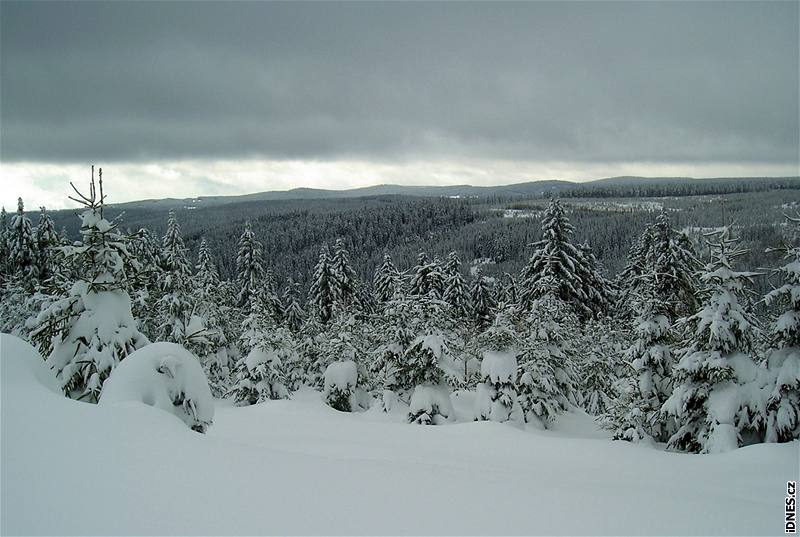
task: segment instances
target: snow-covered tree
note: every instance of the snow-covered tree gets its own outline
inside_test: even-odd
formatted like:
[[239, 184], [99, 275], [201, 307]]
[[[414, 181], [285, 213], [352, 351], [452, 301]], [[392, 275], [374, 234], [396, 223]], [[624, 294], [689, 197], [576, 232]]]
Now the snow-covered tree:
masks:
[[667, 213], [663, 210], [638, 242], [648, 250], [635, 253], [634, 264], [629, 265], [631, 280], [623, 284], [634, 291], [628, 294], [629, 302], [638, 312], [635, 318], [634, 329], [635, 339], [623, 358], [631, 365], [630, 373], [634, 376], [620, 395], [620, 400], [611, 405], [603, 420], [605, 426], [613, 430], [615, 439], [634, 441], [650, 439], [665, 443], [674, 432], [666, 414], [660, 410], [673, 391], [673, 348], [680, 339], [680, 334], [676, 332], [675, 323], [681, 315], [694, 313], [696, 279], [694, 275], [697, 263], [692, 252], [687, 250], [680, 237], [671, 227]]
[[521, 423], [523, 419], [522, 409], [519, 403], [516, 384], [518, 371], [517, 358], [519, 342], [517, 332], [507, 314], [499, 313], [492, 324], [478, 338], [480, 347], [484, 350], [481, 365], [481, 383], [478, 388], [475, 406], [476, 420], [488, 420], [500, 422], [515, 421]]
[[188, 344], [188, 348], [199, 358], [207, 377], [213, 394], [220, 396], [226, 391], [229, 378], [229, 363], [228, 342], [222, 325], [226, 312], [219, 274], [205, 238], [203, 238], [199, 248], [194, 281], [193, 300], [195, 306], [190, 325], [190, 331], [193, 335]]
[[734, 271], [731, 262], [744, 253], [730, 236], [730, 229], [726, 226], [711, 243], [712, 260], [705, 268], [700, 278], [702, 286], [700, 310], [684, 320], [689, 335], [685, 345], [679, 352], [681, 358], [675, 369], [675, 388], [662, 409], [677, 421], [677, 430], [669, 440], [667, 447], [694, 452], [719, 452], [736, 448], [740, 443], [742, 431], [751, 426], [758, 417], [749, 414], [753, 407], [744, 399], [736, 378], [755, 366], [751, 355], [758, 330], [754, 319], [742, 301], [746, 299], [745, 292], [755, 273]]
[[[785, 264], [776, 271], [784, 284], [769, 292], [765, 297], [765, 302], [769, 305], [781, 305], [783, 311], [775, 318], [771, 326], [772, 346], [768, 353], [767, 364], [769, 375], [767, 406], [766, 442], [786, 442], [800, 438], [800, 246], [796, 245], [783, 248]], [[796, 218], [787, 218], [791, 223], [800, 224], [800, 215]]]
[[177, 343], [183, 345], [191, 345], [191, 340], [196, 337], [202, 338], [204, 328], [194, 321], [194, 303], [192, 295], [192, 271], [187, 255], [187, 250], [184, 244], [179, 223], [174, 212], [170, 211], [165, 235], [162, 240], [161, 261], [162, 271], [161, 292], [157, 305], [159, 310], [158, 319], [158, 340]]
[[440, 266], [436, 260], [431, 261], [425, 252], [418, 253], [417, 264], [413, 269], [413, 274], [410, 287], [410, 295], [418, 297], [428, 296], [433, 299], [441, 299], [444, 292], [444, 278], [442, 274]]
[[575, 366], [580, 384], [577, 390], [578, 402], [587, 413], [598, 417], [606, 414], [619, 396], [618, 384], [629, 366], [620, 359], [628, 343], [626, 335], [616, 327], [613, 319], [603, 318], [591, 321], [583, 327], [582, 336], [579, 340], [579, 355], [583, 357]]
[[76, 191], [85, 210], [81, 215], [81, 241], [62, 248], [66, 262], [73, 264], [80, 279], [74, 282], [66, 296], [56, 301], [38, 315], [32, 337], [41, 351], [48, 351], [47, 364], [54, 370], [65, 393], [71, 397], [96, 402], [103, 384], [117, 364], [132, 352], [148, 343], [147, 338], [138, 331], [136, 322], [131, 313], [131, 302], [127, 291], [128, 239], [117, 231], [118, 222], [110, 222], [104, 218], [104, 201], [101, 169], [98, 196], [93, 173], [88, 196]]
[[240, 344], [244, 352], [236, 367], [233, 385], [228, 395], [233, 397], [237, 405], [249, 405], [272, 399], [288, 398], [290, 383], [288, 372], [299, 359], [296, 349], [296, 343], [289, 330], [276, 324], [271, 309], [271, 305], [263, 292], [254, 289], [252, 297], [247, 301], [250, 305], [249, 312], [243, 323], [243, 332]]
[[291, 278], [289, 278], [283, 295], [283, 303], [285, 307], [285, 311], [284, 320], [287, 327], [293, 333], [298, 333], [303, 325], [305, 315], [302, 307], [300, 303], [300, 286]]
[[237, 258], [236, 260], [238, 293], [237, 302], [239, 306], [244, 306], [246, 311], [250, 306], [249, 301], [252, 296], [254, 291], [261, 285], [264, 273], [262, 262], [262, 246], [261, 242], [257, 240], [252, 229], [251, 223], [247, 221], [243, 232], [239, 240]]
[[449, 397], [449, 389], [444, 381], [445, 375], [442, 365], [449, 352], [446, 330], [442, 328], [446, 323], [445, 304], [426, 295], [419, 295], [413, 299], [415, 319], [417, 323], [416, 336], [408, 345], [404, 352], [398, 368], [397, 377], [401, 386], [414, 388], [411, 398], [408, 419], [409, 423], [428, 424], [438, 424], [452, 419], [454, 414]]
[[161, 296], [161, 286], [163, 271], [161, 264], [161, 247], [155, 235], [148, 228], [141, 228], [132, 235], [129, 245], [129, 250], [133, 258], [137, 259], [138, 269], [130, 278], [133, 282], [131, 291], [132, 307], [132, 312], [139, 325], [139, 329], [151, 340], [157, 340], [159, 323], [157, 303]]
[[370, 373], [381, 380], [383, 391], [383, 411], [391, 411], [397, 400], [408, 401], [409, 391], [414, 388], [408, 382], [402, 371], [405, 353], [416, 336], [418, 318], [414, 316], [418, 308], [417, 302], [396, 294], [394, 299], [385, 303], [377, 329], [377, 338], [378, 342], [372, 352], [374, 359], [370, 366]]
[[477, 328], [480, 332], [492, 323], [496, 306], [492, 292], [490, 283], [488, 279], [482, 275], [479, 269], [473, 282], [471, 292], [471, 300], [474, 320]]
[[263, 288], [261, 292], [268, 306], [271, 316], [276, 324], [282, 324], [284, 319], [285, 311], [285, 307], [278, 293], [278, 285], [274, 273], [271, 269], [267, 269], [265, 273], [263, 284]]
[[39, 221], [35, 231], [36, 249], [36, 266], [37, 278], [39, 282], [43, 282], [48, 279], [53, 275], [54, 265], [54, 248], [60, 244], [60, 239], [56, 230], [52, 219], [45, 209], [45, 207], [41, 207], [41, 211]]
[[[586, 317], [606, 311], [613, 297], [610, 285], [596, 269], [580, 247], [572, 244], [571, 239], [574, 229], [558, 199], [553, 198], [544, 213], [541, 224], [543, 235], [542, 239], [532, 244], [534, 252], [520, 276], [521, 285], [520, 300], [524, 309], [530, 309], [534, 301], [546, 294], [554, 292], [556, 297], [572, 308], [581, 316]], [[552, 282], [556, 282], [556, 287], [552, 290]]]
[[348, 360], [334, 362], [328, 365], [324, 374], [324, 384], [323, 395], [327, 404], [337, 410], [345, 412], [351, 412], [357, 407], [356, 396], [356, 392], [358, 381], [358, 374], [355, 362]]
[[237, 405], [250, 405], [270, 400], [289, 398], [288, 378], [287, 371], [298, 358], [294, 345], [294, 341], [288, 329], [281, 327], [263, 331], [258, 342], [239, 363], [235, 375], [234, 383], [229, 393], [234, 399]]
[[9, 264], [9, 229], [7, 213], [4, 206], [0, 210], [0, 286], [4, 285], [9, 273], [8, 262]]
[[443, 270], [445, 283], [445, 288], [443, 298], [445, 302], [449, 304], [452, 313], [456, 319], [467, 319], [471, 313], [469, 290], [465, 280], [461, 272], [461, 262], [456, 252], [453, 251], [449, 254]]
[[332, 319], [336, 302], [336, 278], [327, 245], [323, 244], [314, 272], [308, 296], [308, 306], [310, 314], [314, 316], [316, 320], [323, 324], [327, 323]]
[[38, 255], [36, 239], [30, 220], [25, 213], [22, 198], [19, 198], [17, 212], [12, 218], [8, 236], [9, 248], [8, 261], [10, 274], [19, 278], [22, 286], [29, 292], [33, 292], [38, 279], [38, 274], [36, 262]]
[[352, 267], [349, 258], [349, 254], [346, 248], [343, 240], [340, 238], [335, 241], [333, 256], [331, 263], [331, 267], [333, 275], [333, 289], [336, 306], [339, 311], [344, 311], [349, 312], [353, 307], [358, 305], [359, 281], [354, 269]]
[[572, 343], [568, 336], [577, 332], [578, 320], [568, 307], [555, 293], [557, 285], [554, 281], [549, 283], [552, 290], [533, 302], [530, 312], [525, 320], [526, 325], [522, 337], [519, 361], [519, 377], [517, 383], [520, 402], [528, 422], [540, 423], [544, 428], [556, 420], [556, 416], [575, 404], [575, 376]]
[[658, 441], [667, 441], [671, 432], [667, 426], [665, 415], [661, 413], [661, 407], [671, 394], [673, 361], [672, 348], [676, 341], [671, 322], [664, 312], [661, 304], [656, 296], [651, 296], [649, 300], [643, 304], [643, 310], [636, 320], [634, 332], [636, 338], [622, 358], [631, 365], [630, 375], [632, 387], [621, 394], [619, 404], [612, 405], [604, 420], [606, 426], [614, 431], [614, 438], [637, 442], [644, 439], [654, 439]]
[[374, 293], [377, 300], [381, 305], [402, 294], [403, 280], [402, 276], [393, 263], [391, 257], [385, 252], [382, 264], [376, 269], [373, 282]]

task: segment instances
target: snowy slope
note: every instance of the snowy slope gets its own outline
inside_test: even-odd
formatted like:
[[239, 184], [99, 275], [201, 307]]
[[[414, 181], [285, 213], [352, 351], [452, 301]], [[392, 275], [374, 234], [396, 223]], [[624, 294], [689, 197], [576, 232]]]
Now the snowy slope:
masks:
[[[2, 391], [2, 534], [612, 534], [782, 534], [784, 483], [798, 475], [798, 443], [754, 446], [721, 455], [684, 455], [608, 440], [584, 414], [568, 414], [557, 431], [524, 430], [491, 422], [473, 422], [431, 427], [405, 425], [378, 413], [342, 414], [324, 405], [318, 392], [300, 392], [294, 399], [241, 408], [219, 405], [208, 435], [192, 432], [176, 416], [140, 404], [97, 406], [72, 401], [60, 396], [42, 361], [29, 346], [4, 335], [0, 340]], [[465, 413], [473, 403], [467, 395], [455, 405]]]

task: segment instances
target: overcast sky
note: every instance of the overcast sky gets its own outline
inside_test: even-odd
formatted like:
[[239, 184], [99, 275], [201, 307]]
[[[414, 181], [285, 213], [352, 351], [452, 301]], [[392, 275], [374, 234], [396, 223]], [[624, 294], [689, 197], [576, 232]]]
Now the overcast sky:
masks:
[[306, 186], [342, 188], [389, 182], [411, 184], [499, 184], [540, 179], [588, 179], [614, 175], [798, 175], [799, 154], [798, 68], [799, 2], [450, 3], [24, 2], [0, 2], [0, 120], [1, 202], [9, 206], [19, 193], [32, 205], [65, 206], [68, 180], [84, 181], [91, 163], [103, 166], [111, 200], [240, 193]]

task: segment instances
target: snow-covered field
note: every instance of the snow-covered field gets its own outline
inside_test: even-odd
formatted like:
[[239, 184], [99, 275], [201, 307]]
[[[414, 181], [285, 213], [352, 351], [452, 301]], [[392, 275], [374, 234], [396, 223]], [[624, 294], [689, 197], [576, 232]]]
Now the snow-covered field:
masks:
[[[652, 447], [610, 441], [584, 413], [565, 414], [554, 431], [525, 430], [490, 422], [465, 422], [440, 426], [412, 426], [375, 411], [358, 414], [341, 413], [326, 407], [317, 391], [301, 391], [292, 399], [237, 409], [220, 403], [208, 434], [193, 433], [177, 416], [137, 403], [92, 405], [63, 398], [42, 359], [21, 341], [5, 336], [0, 339], [2, 390], [2, 534], [677, 534], [782, 534], [785, 481], [798, 478], [798, 444], [760, 444], [720, 455], [671, 454]], [[465, 394], [453, 401], [462, 421], [469, 414], [473, 395]]]

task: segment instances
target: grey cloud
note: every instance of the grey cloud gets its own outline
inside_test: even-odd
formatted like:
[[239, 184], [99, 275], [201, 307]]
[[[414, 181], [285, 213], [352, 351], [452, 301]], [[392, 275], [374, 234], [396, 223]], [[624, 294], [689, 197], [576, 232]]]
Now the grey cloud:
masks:
[[0, 156], [3, 160], [88, 161], [248, 157], [322, 159], [348, 158], [383, 159], [473, 157], [573, 161], [679, 161], [796, 163], [798, 159], [798, 6], [797, 2], [483, 3], [86, 3], [2, 2], [1, 42]]

